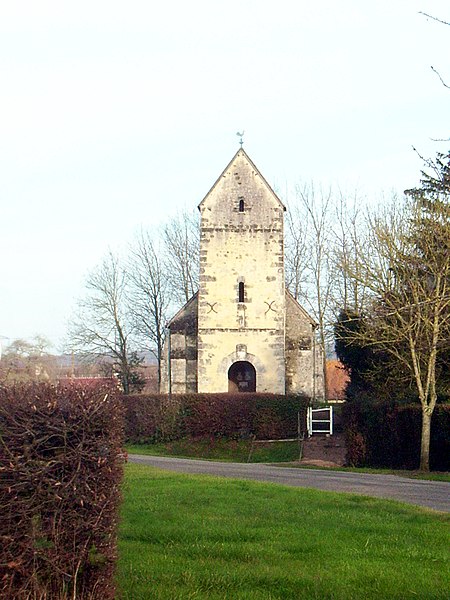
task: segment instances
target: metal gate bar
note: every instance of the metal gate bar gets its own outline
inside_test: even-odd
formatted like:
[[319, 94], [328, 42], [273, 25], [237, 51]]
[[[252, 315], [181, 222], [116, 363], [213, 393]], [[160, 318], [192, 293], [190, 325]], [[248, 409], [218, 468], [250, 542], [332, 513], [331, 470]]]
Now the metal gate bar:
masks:
[[[333, 406], [323, 407], [325, 408], [313, 409], [312, 407], [308, 407], [307, 418], [307, 423], [308, 437], [310, 437], [315, 433], [323, 433], [331, 435], [333, 434]], [[330, 418], [324, 419], [318, 419], [313, 416], [319, 412], [328, 412]], [[327, 423], [328, 427], [319, 429], [314, 427], [314, 425], [319, 423]]]

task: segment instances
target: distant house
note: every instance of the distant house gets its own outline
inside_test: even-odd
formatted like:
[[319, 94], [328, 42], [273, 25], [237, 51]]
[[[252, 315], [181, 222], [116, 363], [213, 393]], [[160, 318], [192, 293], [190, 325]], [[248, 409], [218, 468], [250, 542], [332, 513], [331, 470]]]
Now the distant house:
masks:
[[244, 150], [240, 148], [199, 205], [201, 215], [200, 268], [200, 289], [170, 321], [162, 367], [161, 391], [180, 392], [269, 392], [281, 394], [296, 392], [319, 398], [323, 397], [322, 349], [316, 339], [316, 323], [285, 287], [284, 249], [284, 217], [285, 207]]
[[348, 383], [350, 378], [348, 372], [340, 361], [336, 359], [330, 359], [326, 361], [327, 381], [327, 400], [332, 401], [341, 402], [345, 400], [345, 395], [347, 383]]

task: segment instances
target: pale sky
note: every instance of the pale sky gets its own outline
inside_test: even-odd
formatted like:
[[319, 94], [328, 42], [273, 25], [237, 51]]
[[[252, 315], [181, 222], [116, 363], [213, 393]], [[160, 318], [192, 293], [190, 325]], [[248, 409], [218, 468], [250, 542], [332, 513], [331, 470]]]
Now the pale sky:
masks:
[[377, 202], [382, 193], [418, 185], [422, 164], [412, 146], [427, 158], [447, 149], [449, 144], [431, 140], [449, 137], [450, 94], [430, 68], [432, 64], [450, 83], [450, 28], [419, 15], [419, 10], [450, 21], [449, 0], [269, 0], [174, 0], [163, 3], [149, 0], [77, 0], [16, 0], [2, 3], [0, 13], [0, 337], [3, 341], [43, 334], [59, 347], [87, 274], [109, 250], [123, 249], [140, 227], [155, 226], [185, 207], [196, 207], [238, 148], [237, 130], [245, 130], [244, 148], [284, 201], [299, 182], [312, 181], [355, 190]]

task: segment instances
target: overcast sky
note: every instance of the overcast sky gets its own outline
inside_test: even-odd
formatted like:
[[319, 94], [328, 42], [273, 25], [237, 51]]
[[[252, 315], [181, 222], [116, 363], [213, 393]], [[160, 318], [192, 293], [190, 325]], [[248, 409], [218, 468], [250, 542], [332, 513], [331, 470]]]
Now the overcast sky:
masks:
[[0, 5], [0, 334], [4, 341], [44, 334], [58, 347], [62, 340], [77, 297], [82, 296], [85, 277], [109, 249], [125, 247], [139, 226], [155, 226], [181, 209], [197, 206], [238, 148], [237, 130], [245, 130], [244, 148], [284, 200], [301, 180], [330, 184], [365, 194], [377, 202], [382, 191], [401, 190], [418, 184], [422, 165], [412, 146], [426, 157], [448, 149], [448, 144], [431, 141], [449, 136], [450, 94], [430, 68], [431, 64], [450, 82], [450, 28], [418, 14], [422, 11], [450, 21], [449, 0], [305, 0], [233, 0], [113, 1], [17, 0]]

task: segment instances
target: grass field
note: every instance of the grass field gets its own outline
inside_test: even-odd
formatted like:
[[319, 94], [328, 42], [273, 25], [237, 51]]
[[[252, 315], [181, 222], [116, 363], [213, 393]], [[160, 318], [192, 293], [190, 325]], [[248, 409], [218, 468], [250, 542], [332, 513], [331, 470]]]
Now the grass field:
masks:
[[250, 453], [251, 462], [278, 462], [299, 460], [299, 445], [298, 441], [292, 442], [270, 443], [265, 444], [257, 443], [252, 446], [251, 440], [232, 440], [211, 437], [207, 438], [191, 439], [187, 438], [164, 443], [143, 445], [127, 446], [128, 452], [162, 456], [171, 456], [240, 462], [247, 462]]
[[160, 471], [146, 466], [129, 464], [126, 468], [123, 512], [119, 544], [118, 582], [121, 600], [164, 599], [170, 600], [201, 599], [334, 599], [338, 600], [367, 599], [443, 599], [448, 597], [449, 581], [449, 516], [388, 501], [259, 483], [198, 476], [188, 476]]

